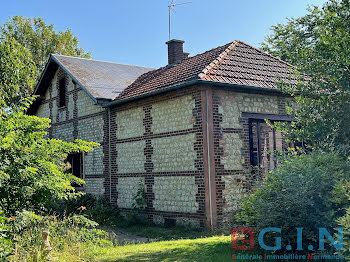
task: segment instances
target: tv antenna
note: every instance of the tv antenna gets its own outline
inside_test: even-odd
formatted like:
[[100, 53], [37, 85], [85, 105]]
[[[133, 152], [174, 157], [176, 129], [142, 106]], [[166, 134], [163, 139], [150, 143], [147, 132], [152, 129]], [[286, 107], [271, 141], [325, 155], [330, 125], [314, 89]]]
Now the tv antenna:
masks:
[[175, 3], [175, 0], [170, 0], [168, 5], [169, 13], [169, 41], [171, 38], [171, 12], [175, 12], [175, 7], [181, 5], [189, 4], [193, 2], [185, 2], [179, 3]]

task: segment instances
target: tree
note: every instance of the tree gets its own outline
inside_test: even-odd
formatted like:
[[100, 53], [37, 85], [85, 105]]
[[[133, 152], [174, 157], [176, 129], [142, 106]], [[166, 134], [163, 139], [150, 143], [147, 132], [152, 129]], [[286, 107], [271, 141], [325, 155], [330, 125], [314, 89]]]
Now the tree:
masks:
[[56, 32], [53, 24], [47, 25], [42, 18], [38, 17], [34, 18], [28, 18], [20, 16], [13, 16], [0, 28], [0, 32], [5, 36], [12, 37], [23, 46], [31, 53], [39, 74], [41, 73], [45, 66], [49, 57], [53, 53], [81, 57], [90, 58], [90, 54], [79, 47], [79, 42], [76, 36], [74, 36], [70, 29]]
[[321, 8], [315, 6], [308, 9], [308, 14], [300, 18], [290, 19], [286, 25], [280, 24], [272, 27], [273, 34], [266, 38], [261, 47], [271, 54], [275, 55], [297, 67], [297, 71], [302, 75], [307, 75], [307, 81], [302, 81], [294, 86], [282, 85], [283, 90], [294, 95], [296, 99], [297, 106], [289, 110], [298, 120], [290, 126], [286, 124], [280, 126], [291, 139], [303, 141], [313, 150], [318, 149], [325, 151], [334, 150], [350, 157], [350, 35], [350, 0], [330, 0]]
[[74, 142], [64, 142], [60, 140], [46, 138], [50, 120], [45, 118], [39, 118], [35, 116], [30, 116], [23, 114], [30, 102], [29, 100], [24, 107], [15, 109], [11, 111], [3, 110], [0, 116], [0, 208], [7, 217], [15, 215], [16, 212], [26, 210], [40, 210], [47, 204], [55, 199], [67, 199], [80, 195], [74, 191], [73, 183], [82, 184], [82, 180], [65, 171], [66, 169], [63, 163], [66, 158], [68, 153], [79, 152], [87, 152], [99, 144], [77, 140]]
[[37, 73], [37, 69], [32, 59], [31, 53], [14, 39], [12, 37], [0, 35], [0, 107], [13, 107], [19, 105], [19, 104], [23, 97], [28, 97], [33, 90]]

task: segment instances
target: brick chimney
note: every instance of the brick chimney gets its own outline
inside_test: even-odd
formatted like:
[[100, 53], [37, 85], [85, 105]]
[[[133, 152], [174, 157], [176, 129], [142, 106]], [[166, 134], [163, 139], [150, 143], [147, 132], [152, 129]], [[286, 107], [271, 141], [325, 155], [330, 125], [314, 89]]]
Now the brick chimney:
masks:
[[166, 42], [166, 43], [168, 46], [168, 64], [170, 65], [180, 63], [185, 57], [185, 55], [183, 51], [183, 45], [185, 41], [181, 40], [173, 39]]

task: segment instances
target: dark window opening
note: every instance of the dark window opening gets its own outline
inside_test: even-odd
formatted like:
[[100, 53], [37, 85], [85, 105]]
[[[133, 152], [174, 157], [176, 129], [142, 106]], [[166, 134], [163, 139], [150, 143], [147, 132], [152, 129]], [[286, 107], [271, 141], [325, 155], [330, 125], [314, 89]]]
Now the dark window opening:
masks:
[[165, 218], [164, 221], [164, 226], [167, 228], [175, 227], [176, 223], [176, 220], [175, 219]]
[[264, 120], [258, 119], [249, 119], [249, 132], [250, 154], [250, 162], [253, 167], [257, 167], [262, 170], [266, 173], [266, 172], [275, 168], [278, 166], [279, 155], [287, 151], [289, 147], [294, 147], [293, 143], [287, 143], [287, 142], [281, 131], [277, 131], [269, 126]]
[[[72, 174], [77, 177], [81, 179], [84, 179], [83, 174], [83, 158], [82, 153], [76, 153], [72, 154], [69, 154], [67, 158], [68, 167], [67, 172]], [[74, 187], [82, 187], [82, 186], [77, 184], [73, 184]]]
[[63, 78], [59, 80], [59, 107], [63, 107], [66, 106], [66, 82], [65, 78]]

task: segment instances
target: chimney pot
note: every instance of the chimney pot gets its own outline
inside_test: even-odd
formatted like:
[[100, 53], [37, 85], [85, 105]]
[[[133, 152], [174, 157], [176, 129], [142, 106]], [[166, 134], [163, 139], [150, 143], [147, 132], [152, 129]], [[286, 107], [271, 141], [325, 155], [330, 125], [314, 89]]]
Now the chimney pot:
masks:
[[185, 57], [183, 50], [183, 45], [185, 41], [181, 40], [173, 39], [166, 42], [166, 43], [168, 46], [168, 64], [170, 65], [178, 63], [180, 63]]

